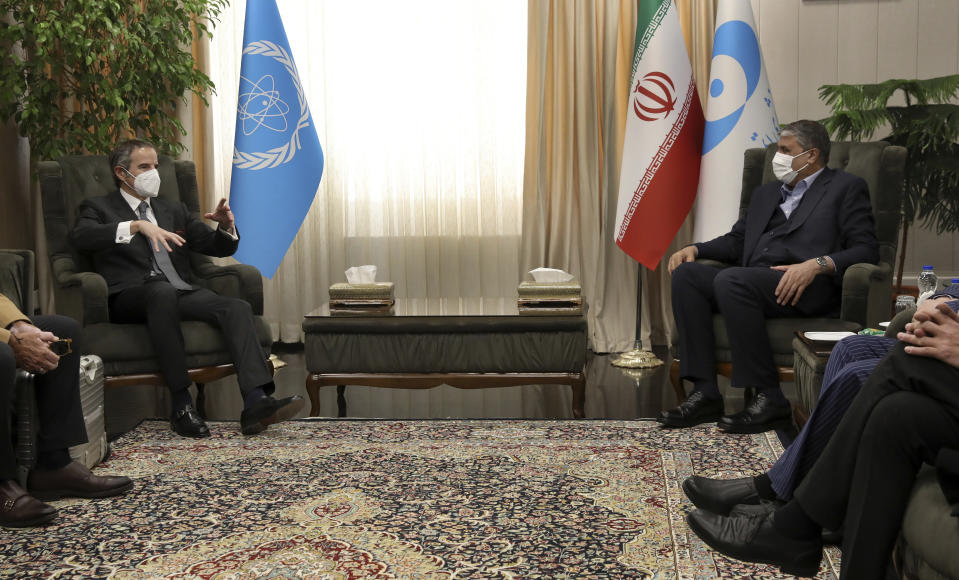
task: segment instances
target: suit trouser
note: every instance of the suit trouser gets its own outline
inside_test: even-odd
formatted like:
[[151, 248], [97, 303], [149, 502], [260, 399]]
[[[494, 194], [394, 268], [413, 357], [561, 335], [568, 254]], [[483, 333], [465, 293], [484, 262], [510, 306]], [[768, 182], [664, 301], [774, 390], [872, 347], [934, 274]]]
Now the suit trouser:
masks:
[[765, 323], [769, 317], [804, 317], [825, 314], [838, 309], [839, 292], [829, 276], [817, 276], [803, 294], [796, 306], [781, 306], [776, 303], [775, 289], [784, 273], [764, 266], [720, 268], [700, 263], [682, 263], [672, 274], [672, 306], [680, 337], [680, 376], [697, 384], [716, 384], [715, 340], [712, 319], [714, 313], [719, 312], [726, 320], [733, 365], [732, 386], [738, 387], [778, 388], [779, 380]]
[[794, 498], [809, 517], [824, 528], [836, 529], [843, 524], [843, 575], [852, 578], [881, 578], [900, 528], [907, 501], [922, 462], [934, 463], [940, 447], [959, 447], [959, 370], [938, 360], [906, 354], [901, 342], [878, 365], [849, 408], [819, 459], [795, 491]]
[[[63, 449], [87, 442], [86, 428], [83, 417], [78, 383], [81, 345], [80, 341], [80, 326], [72, 319], [61, 316], [38, 316], [31, 320], [34, 325], [43, 330], [52, 332], [60, 338], [69, 338], [73, 340], [72, 353], [61, 357], [57, 368], [44, 374], [37, 374], [34, 378], [34, 387], [38, 418], [38, 435], [37, 448], [40, 453]], [[15, 385], [16, 365], [13, 350], [8, 344], [0, 343], [0, 480], [16, 479], [16, 464], [10, 423]]]
[[177, 290], [167, 281], [153, 281], [114, 294], [110, 299], [111, 321], [118, 323], [146, 323], [162, 374], [171, 392], [187, 389], [191, 383], [188, 373], [184, 340], [180, 324], [182, 320], [203, 321], [217, 326], [221, 331], [235, 366], [240, 391], [244, 394], [257, 387], [264, 387], [268, 394], [272, 394], [272, 374], [258, 340], [251, 307], [245, 300], [221, 296], [205, 289]]
[[823, 386], [816, 406], [800, 433], [768, 472], [771, 483], [779, 499], [786, 500], [791, 499], [794, 489], [810, 470], [828, 443], [849, 406], [878, 363], [897, 343], [897, 339], [878, 336], [852, 336], [839, 342], [831, 353], [823, 378]]

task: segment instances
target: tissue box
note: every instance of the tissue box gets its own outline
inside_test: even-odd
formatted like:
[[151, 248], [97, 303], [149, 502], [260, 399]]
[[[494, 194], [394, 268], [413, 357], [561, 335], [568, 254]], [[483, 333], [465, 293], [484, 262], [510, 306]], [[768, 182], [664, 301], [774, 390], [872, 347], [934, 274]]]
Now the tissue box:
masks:
[[583, 302], [580, 285], [575, 279], [563, 282], [536, 282], [524, 281], [518, 287], [518, 310], [520, 315], [549, 316], [557, 316], [561, 315], [570, 316], [581, 315], [583, 311]]
[[377, 283], [361, 284], [337, 283], [330, 286], [329, 291], [330, 300], [388, 300], [392, 301], [394, 293], [394, 284], [391, 282], [379, 282]]
[[581, 285], [574, 280], [567, 282], [554, 282], [550, 283], [525, 281], [520, 283], [518, 287], [518, 293], [521, 298], [545, 298], [577, 296], [581, 295]]

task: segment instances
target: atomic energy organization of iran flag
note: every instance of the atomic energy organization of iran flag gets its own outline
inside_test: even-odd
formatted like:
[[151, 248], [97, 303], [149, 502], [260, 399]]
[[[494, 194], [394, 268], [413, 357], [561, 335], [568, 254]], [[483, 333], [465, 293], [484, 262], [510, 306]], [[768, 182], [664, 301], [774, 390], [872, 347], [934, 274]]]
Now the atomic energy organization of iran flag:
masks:
[[749, 0], [725, 0], [719, 3], [715, 31], [700, 173], [700, 183], [695, 212], [694, 241], [706, 241], [728, 232], [734, 222], [738, 219], [745, 149], [766, 146], [777, 141], [779, 130], [778, 121], [761, 55], [759, 42], [755, 30], [752, 8]]
[[643, 1], [639, 4], [633, 65], [616, 216], [615, 241], [620, 248], [647, 268], [655, 269], [693, 204], [698, 184], [704, 120], [677, 12], [672, 0]]

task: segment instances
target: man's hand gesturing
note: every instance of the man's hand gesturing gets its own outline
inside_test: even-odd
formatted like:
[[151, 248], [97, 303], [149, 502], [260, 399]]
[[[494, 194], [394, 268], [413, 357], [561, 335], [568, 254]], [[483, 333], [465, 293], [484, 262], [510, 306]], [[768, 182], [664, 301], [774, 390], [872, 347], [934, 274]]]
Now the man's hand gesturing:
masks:
[[138, 220], [131, 223], [130, 230], [131, 234], [140, 233], [149, 240], [154, 252], [158, 252], [161, 245], [165, 248], [167, 252], [172, 252], [171, 243], [181, 247], [185, 243], [185, 239], [177, 234], [166, 230], [146, 220]]
[[222, 197], [214, 211], [204, 214], [204, 218], [215, 221], [219, 224], [219, 228], [232, 233], [234, 226], [234, 216], [226, 199]]

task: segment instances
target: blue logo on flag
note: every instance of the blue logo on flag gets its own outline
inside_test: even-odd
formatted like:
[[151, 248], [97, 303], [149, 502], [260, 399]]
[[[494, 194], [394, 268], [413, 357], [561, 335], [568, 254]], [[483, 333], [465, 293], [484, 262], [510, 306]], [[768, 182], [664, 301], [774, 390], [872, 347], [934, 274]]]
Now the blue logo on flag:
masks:
[[272, 277], [300, 228], [318, 189], [323, 169], [323, 154], [310, 113], [308, 103], [289, 46], [275, 0], [251, 0], [247, 3], [237, 111], [230, 202], [242, 238], [235, 256], [239, 261], [256, 266], [267, 276]]
[[714, 78], [709, 88], [710, 98], [718, 100], [724, 110], [736, 108], [722, 118], [706, 122], [703, 147], [703, 155], [710, 151], [732, 132], [743, 113], [746, 104], [755, 92], [761, 74], [762, 64], [759, 43], [751, 26], [741, 20], [732, 20], [721, 25], [715, 32], [713, 54], [713, 60], [720, 56], [728, 56], [739, 64], [745, 79], [745, 98], [740, 102], [722, 102], [724, 95], [729, 99], [736, 99], [735, 95], [726, 90], [726, 83], [732, 83], [733, 79]]

